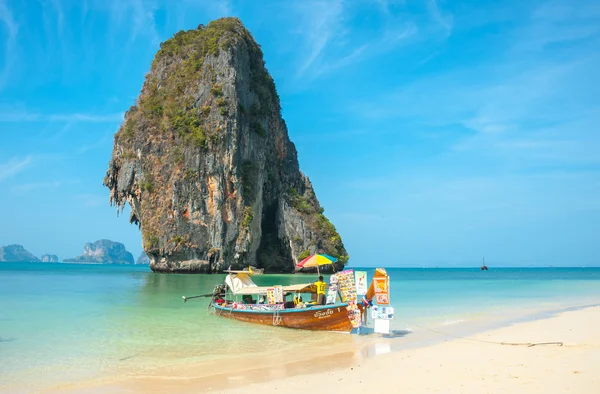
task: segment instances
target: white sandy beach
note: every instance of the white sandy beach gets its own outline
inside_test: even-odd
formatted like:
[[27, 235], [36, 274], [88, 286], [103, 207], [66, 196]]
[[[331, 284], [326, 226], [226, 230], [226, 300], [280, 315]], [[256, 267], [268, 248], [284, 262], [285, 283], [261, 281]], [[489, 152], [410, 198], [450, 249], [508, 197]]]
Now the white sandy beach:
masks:
[[[276, 363], [265, 367], [248, 360], [218, 365], [190, 365], [174, 367], [152, 374], [128, 376], [109, 381], [63, 386], [50, 392], [87, 393], [193, 393], [204, 392], [238, 394], [255, 392], [304, 393], [311, 391], [357, 393], [367, 392], [458, 393], [559, 393], [600, 394], [600, 307], [596, 306], [581, 310], [565, 312], [551, 318], [521, 323], [475, 335], [468, 340], [448, 337], [442, 342], [431, 346], [398, 351], [366, 358], [359, 352], [335, 352], [308, 350], [303, 361], [301, 355], [295, 355], [294, 361], [277, 358]], [[514, 346], [483, 342], [478, 340], [494, 342], [539, 343], [560, 341], [565, 345]], [[316, 353], [322, 355], [318, 360], [309, 358]]]
[[220, 391], [228, 393], [271, 392], [299, 393], [314, 390], [319, 387], [321, 392], [349, 392], [458, 393], [600, 393], [600, 307], [592, 307], [579, 311], [566, 312], [552, 318], [518, 324], [477, 335], [475, 339], [502, 342], [547, 342], [562, 341], [565, 345], [512, 346], [484, 343], [470, 340], [454, 339], [430, 347], [385, 354], [341, 370], [279, 379], [239, 388]]

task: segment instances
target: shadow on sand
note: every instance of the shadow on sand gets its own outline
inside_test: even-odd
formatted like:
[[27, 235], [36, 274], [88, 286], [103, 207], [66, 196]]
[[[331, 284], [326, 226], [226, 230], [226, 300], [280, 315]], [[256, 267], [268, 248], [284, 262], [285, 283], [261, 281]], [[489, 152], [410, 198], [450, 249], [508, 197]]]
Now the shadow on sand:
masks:
[[375, 333], [374, 328], [370, 327], [364, 327], [364, 326], [357, 330], [356, 334], [361, 335], [378, 335], [382, 338], [401, 338], [413, 333], [413, 331], [409, 329], [399, 330], [391, 330], [389, 334], [383, 334]]

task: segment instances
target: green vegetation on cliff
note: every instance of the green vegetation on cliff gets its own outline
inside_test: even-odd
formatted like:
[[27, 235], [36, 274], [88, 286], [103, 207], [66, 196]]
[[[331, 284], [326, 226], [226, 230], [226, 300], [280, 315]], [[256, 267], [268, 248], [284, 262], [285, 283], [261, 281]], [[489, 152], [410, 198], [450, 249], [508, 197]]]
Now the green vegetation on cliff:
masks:
[[199, 270], [216, 271], [225, 263], [240, 267], [251, 264], [268, 268], [274, 272], [289, 272], [294, 269], [292, 261], [311, 252], [320, 251], [335, 256], [344, 264], [349, 258], [334, 226], [324, 215], [308, 179], [299, 170], [295, 147], [289, 139], [274, 82], [265, 67], [261, 48], [237, 18], [223, 18], [192, 30], [179, 32], [162, 44], [154, 59], [136, 103], [126, 113], [124, 122], [116, 135], [112, 158], [104, 183], [111, 189], [111, 202], [122, 208], [127, 202], [132, 206], [130, 221], [139, 225], [142, 232], [144, 249], [154, 262], [150, 268], [161, 271], [180, 272]]
[[183, 51], [192, 47], [195, 49], [193, 58], [201, 63], [190, 63], [189, 66], [195, 69], [199, 69], [202, 61], [207, 55], [211, 54], [217, 57], [221, 49], [229, 50], [236, 41], [241, 39], [251, 42], [255, 42], [238, 18], [222, 18], [217, 20], [210, 22], [208, 26], [199, 25], [197, 29], [186, 31], [181, 31], [177, 33], [170, 39], [162, 43], [158, 52], [155, 58], [154, 63], [163, 59], [177, 56]]
[[[186, 179], [191, 180], [197, 177], [197, 169], [185, 168], [186, 162], [182, 147], [197, 149], [200, 154], [205, 154], [206, 148], [216, 150], [219, 143], [218, 133], [223, 129], [223, 122], [230, 114], [228, 101], [225, 97], [222, 84], [216, 83], [216, 71], [206, 60], [207, 56], [218, 56], [221, 50], [229, 51], [234, 44], [243, 42], [251, 55], [251, 69], [255, 79], [270, 82], [266, 87], [256, 85], [256, 94], [266, 100], [259, 107], [266, 107], [271, 97], [278, 99], [273, 81], [265, 70], [260, 48], [238, 18], [224, 18], [212, 22], [206, 26], [201, 25], [196, 29], [178, 32], [170, 39], [162, 43], [136, 104], [127, 112], [124, 123], [116, 136], [116, 140], [124, 149], [121, 158], [133, 161], [136, 156], [134, 147], [144, 143], [150, 138], [175, 138], [175, 147], [165, 159], [179, 166]], [[145, 177], [140, 183], [141, 190], [151, 194], [156, 188], [167, 181], [152, 162], [144, 161]], [[160, 221], [146, 220], [141, 227], [147, 246], [153, 249], [159, 248], [161, 239], [165, 238]], [[198, 106], [195, 96], [199, 81], [207, 81], [210, 85], [210, 99]], [[157, 196], [147, 196], [145, 206], [159, 211], [164, 207]], [[244, 174], [246, 194], [250, 195], [257, 188], [252, 182], [253, 175], [246, 170]], [[222, 119], [211, 117], [211, 113], [219, 114]], [[264, 133], [264, 128], [259, 128], [256, 133]], [[251, 168], [251, 162], [246, 167]]]
[[[324, 214], [324, 209], [320, 206], [312, 189], [308, 189], [301, 196], [295, 188], [289, 188], [287, 192], [288, 199], [293, 208], [303, 215], [308, 226], [319, 235], [320, 242], [314, 246], [325, 253], [337, 257], [340, 262], [344, 264], [348, 262], [349, 257], [342, 242], [341, 237], [334, 226]], [[307, 250], [298, 255], [298, 260], [301, 260], [309, 255], [309, 251]]]
[[[198, 80], [205, 79], [215, 81], [215, 72], [209, 65], [203, 67], [207, 55], [217, 56], [222, 49], [228, 50], [237, 40], [245, 40], [249, 43], [254, 41], [238, 19], [234, 18], [224, 18], [212, 22], [206, 27], [201, 25], [195, 30], [181, 31], [163, 43], [152, 64], [152, 71], [163, 70], [159, 73], [151, 73], [151, 77], [147, 78], [137, 104], [130, 109], [124, 125], [117, 135], [117, 139], [123, 143], [131, 141], [142, 127], [144, 132], [157, 133], [172, 132], [185, 143], [201, 148], [207, 147], [206, 117], [210, 114], [211, 107], [217, 107], [222, 116], [226, 116], [228, 112], [221, 86], [216, 85], [211, 88], [212, 101], [200, 109], [195, 106], [192, 89]], [[263, 57], [260, 48], [255, 48], [257, 52], [256, 56]], [[160, 74], [160, 78], [154, 74]], [[148, 127], [151, 122], [152, 127]]]
[[[196, 81], [204, 77], [215, 82], [215, 71], [209, 66], [203, 67], [206, 57], [210, 55], [217, 56], [221, 50], [230, 50], [234, 44], [243, 41], [250, 51], [250, 64], [252, 73], [251, 88], [259, 98], [259, 103], [254, 109], [254, 115], [264, 115], [268, 110], [270, 101], [275, 100], [279, 105], [279, 98], [276, 92], [274, 81], [265, 69], [262, 51], [238, 18], [222, 18], [209, 23], [208, 26], [199, 25], [197, 29], [178, 32], [170, 39], [162, 43], [152, 65], [152, 69], [169, 68], [168, 75], [161, 79], [153, 77], [146, 80], [137, 106], [131, 108], [125, 124], [117, 136], [121, 142], [130, 141], [139, 129], [138, 115], [161, 121], [160, 131], [174, 130], [181, 138], [204, 148], [206, 141], [206, 131], [203, 127], [203, 120], [210, 112], [210, 105], [197, 110], [194, 106], [190, 89]], [[211, 87], [212, 100], [222, 116], [229, 115], [228, 102], [223, 96], [222, 86], [216, 84]], [[254, 130], [261, 135], [266, 134], [263, 126], [259, 124]]]

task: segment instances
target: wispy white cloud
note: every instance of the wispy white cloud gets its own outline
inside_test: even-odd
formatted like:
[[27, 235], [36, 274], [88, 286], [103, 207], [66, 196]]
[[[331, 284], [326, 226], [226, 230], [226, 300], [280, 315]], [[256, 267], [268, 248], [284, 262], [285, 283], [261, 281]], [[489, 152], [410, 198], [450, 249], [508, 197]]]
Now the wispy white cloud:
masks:
[[117, 122], [122, 121], [125, 113], [99, 114], [75, 113], [70, 114], [59, 114], [47, 115], [48, 120], [53, 121], [66, 121], [87, 122], [94, 123]]
[[315, 135], [312, 133], [294, 133], [293, 140], [296, 143], [307, 143], [312, 144], [317, 141], [320, 143], [334, 143], [342, 138], [346, 138], [372, 135], [376, 133], [385, 133], [385, 130], [380, 130], [374, 131], [368, 128], [362, 129], [345, 129], [325, 132]]
[[294, 26], [301, 38], [298, 52], [300, 60], [296, 73], [297, 78], [313, 78], [356, 63], [368, 58], [382, 54], [393, 49], [399, 44], [406, 41], [416, 35], [418, 31], [418, 26], [403, 13], [397, 11], [398, 3], [392, 7], [391, 1], [381, 1], [375, 11], [366, 5], [368, 10], [376, 13], [381, 22], [374, 31], [364, 32], [352, 25], [353, 20], [361, 18], [364, 4], [339, 1], [322, 1], [314, 0], [294, 4], [291, 10], [291, 14], [294, 19]]
[[21, 172], [27, 168], [33, 161], [30, 155], [23, 159], [13, 158], [6, 163], [0, 165], [0, 181], [6, 179], [15, 175]]
[[587, 39], [600, 38], [600, 25], [598, 21], [600, 17], [600, 7], [598, 3], [594, 2], [575, 0], [571, 2], [546, 2], [532, 12], [529, 23], [514, 31], [518, 38], [515, 42], [513, 49], [517, 51], [542, 51], [552, 45], [569, 42], [573, 43]]
[[81, 146], [76, 151], [77, 154], [83, 154], [91, 150], [93, 150], [104, 146], [105, 145], [110, 145], [111, 143], [111, 138], [114, 132], [114, 130], [110, 129], [112, 130], [107, 131], [100, 139], [93, 143]]
[[596, 153], [600, 148], [600, 136], [596, 131], [597, 125], [600, 121], [600, 110], [595, 113], [582, 113], [578, 119], [574, 120], [568, 119], [558, 122], [553, 122], [553, 126], [532, 126], [526, 127], [518, 122], [510, 129], [502, 127], [499, 132], [490, 134], [483, 131], [461, 141], [453, 147], [458, 151], [474, 151], [485, 154], [505, 158], [522, 166], [530, 164], [536, 164], [553, 163], [563, 165], [600, 165], [600, 156]]
[[235, 15], [235, 1], [225, 0], [214, 1], [212, 0], [181, 0], [175, 3], [171, 2], [168, 0], [163, 0], [161, 1], [163, 8], [165, 5], [169, 6], [169, 13], [173, 13], [176, 17], [175, 18], [176, 25], [180, 26], [184, 24], [185, 15], [189, 16], [191, 12], [200, 12], [205, 15], [210, 20], [216, 19], [222, 17]]
[[[372, 223], [377, 223], [381, 224], [383, 222], [387, 219], [378, 214], [369, 213], [361, 212], [343, 212], [335, 215], [337, 219], [348, 221], [359, 222], [363, 224]], [[407, 221], [410, 219], [399, 217], [394, 217], [394, 222]]]
[[380, 8], [381, 12], [387, 15], [393, 15], [392, 7], [393, 8], [399, 6], [404, 7], [406, 4], [406, 0], [377, 0], [375, 1]]
[[79, 183], [79, 180], [69, 180], [65, 181], [55, 180], [54, 181], [50, 181], [27, 183], [21, 184], [11, 187], [11, 190], [16, 193], [29, 192], [36, 190], [45, 189], [56, 189], [66, 185], [70, 185]]
[[230, 0], [222, 0], [218, 1], [204, 0], [192, 0], [191, 5], [200, 8], [210, 15], [214, 15], [215, 17], [232, 16], [235, 12], [235, 8], [233, 4]]
[[390, 179], [381, 177], [371, 177], [367, 178], [355, 178], [350, 181], [346, 182], [342, 185], [345, 188], [350, 189], [354, 191], [383, 190], [390, 185]]
[[542, 2], [540, 6], [535, 9], [532, 15], [535, 20], [544, 20], [561, 21], [571, 23], [576, 20], [577, 21], [587, 20], [588, 22], [596, 18], [600, 17], [600, 4], [596, 2], [592, 2], [585, 0], [573, 0], [569, 1], [554, 1]]
[[57, 140], [61, 138], [70, 131], [77, 122], [75, 121], [68, 121], [52, 136], [51, 140]]
[[[447, 153], [487, 155], [515, 169], [539, 165], [580, 165], [599, 164], [600, 158], [594, 151], [600, 149], [600, 136], [596, 131], [600, 116], [595, 86], [600, 82], [596, 71], [600, 58], [590, 35], [580, 42], [554, 47], [533, 57], [523, 55], [523, 50], [544, 50], [546, 45], [585, 36], [578, 34], [577, 26], [595, 29], [600, 25], [600, 15], [589, 9], [566, 18], [564, 13], [547, 8], [544, 13], [532, 12], [536, 17], [526, 18], [505, 34], [506, 40], [498, 47], [493, 60], [455, 69], [450, 68], [400, 86], [395, 90], [368, 102], [352, 103], [349, 110], [373, 121], [385, 122], [399, 120], [436, 127], [451, 127], [456, 131], [453, 138], [447, 142]], [[540, 29], [541, 25], [554, 27]]]
[[311, 1], [295, 4], [302, 19], [303, 28], [301, 32], [306, 38], [306, 52], [304, 56], [305, 60], [301, 62], [295, 76], [300, 77], [312, 66], [332, 38], [336, 31], [341, 31], [340, 26], [343, 8], [342, 2], [338, 0], [332, 1]]
[[475, 150], [496, 155], [510, 156], [512, 160], [521, 159], [523, 163], [534, 160], [590, 163], [590, 161], [598, 163], [600, 159], [589, 155], [589, 146], [597, 146], [600, 150], [600, 138], [594, 130], [600, 116], [597, 105], [588, 99], [592, 94], [593, 88], [582, 86], [576, 81], [584, 75], [593, 75], [593, 66], [584, 60], [577, 59], [571, 62], [556, 65], [548, 62], [540, 62], [526, 71], [513, 74], [496, 85], [479, 91], [474, 102], [468, 104], [475, 115], [462, 121], [463, 125], [477, 132], [459, 143], [455, 148]]
[[108, 1], [94, 4], [96, 8], [102, 9], [106, 7], [110, 18], [109, 31], [109, 35], [112, 39], [116, 39], [116, 34], [122, 32], [125, 28], [128, 35], [125, 45], [130, 46], [139, 39], [150, 40], [151, 44], [156, 45], [160, 42], [159, 35], [156, 29], [156, 23], [154, 17], [154, 13], [158, 6], [156, 1], [151, 2], [140, 0], [125, 1], [115, 0]]
[[446, 37], [451, 35], [453, 27], [453, 16], [450, 14], [444, 14], [440, 8], [437, 0], [427, 0], [428, 9], [431, 15], [435, 22], [439, 24], [443, 28]]
[[29, 112], [25, 110], [16, 110], [14, 113], [6, 110], [0, 113], [0, 122], [71, 122], [104, 123], [110, 123], [119, 122], [123, 120], [124, 113], [95, 114], [85, 113], [44, 114], [35, 112]]
[[133, 22], [129, 42], [131, 43], [136, 40], [136, 39], [141, 32], [145, 32], [150, 38], [153, 44], [157, 44], [160, 42], [158, 33], [156, 29], [156, 24], [154, 18], [154, 5], [150, 5], [140, 0], [134, 0], [129, 3], [131, 7], [131, 11], [133, 18]]
[[88, 208], [100, 206], [107, 203], [107, 197], [91, 194], [81, 194], [75, 196], [76, 200], [78, 200], [84, 207], [88, 207]]
[[56, 14], [56, 27], [58, 36], [61, 37], [63, 33], [64, 21], [64, 13], [61, 6], [61, 1], [59, 0], [51, 0], [51, 2]]
[[19, 27], [14, 18], [10, 10], [3, 0], [0, 0], [0, 21], [4, 26], [7, 33], [6, 43], [5, 41], [4, 61], [0, 61], [0, 92], [6, 84], [9, 77], [16, 58], [15, 49], [16, 40], [19, 29]]
[[333, 70], [350, 65], [363, 54], [368, 47], [369, 46], [365, 44], [357, 48], [351, 53], [348, 55], [336, 60], [333, 62], [325, 65], [319, 70], [318, 70], [317, 74], [325, 73], [325, 72]]
[[80, 21], [83, 26], [84, 23], [89, 10], [89, 5], [88, 0], [84, 0], [82, 1], [81, 14], [81, 21]]
[[412, 37], [418, 33], [418, 28], [413, 22], [407, 21], [408, 22], [395, 24], [394, 22], [394, 27], [386, 29], [383, 34], [381, 41], [384, 45], [380, 50], [384, 50], [388, 49], [393, 48], [395, 44], [399, 43], [406, 40], [411, 37]]

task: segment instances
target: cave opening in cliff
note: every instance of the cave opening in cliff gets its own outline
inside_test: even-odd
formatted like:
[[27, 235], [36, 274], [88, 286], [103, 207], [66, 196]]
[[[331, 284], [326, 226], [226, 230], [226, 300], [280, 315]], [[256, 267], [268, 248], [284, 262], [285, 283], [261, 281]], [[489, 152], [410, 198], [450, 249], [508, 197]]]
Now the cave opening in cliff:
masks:
[[261, 241], [257, 253], [257, 264], [259, 268], [264, 268], [266, 272], [293, 272], [294, 268], [294, 263], [291, 258], [291, 254], [288, 248], [285, 244], [278, 236], [278, 225], [279, 221], [278, 214], [278, 203], [276, 201], [263, 208], [263, 213], [261, 223], [261, 228], [262, 232]]

